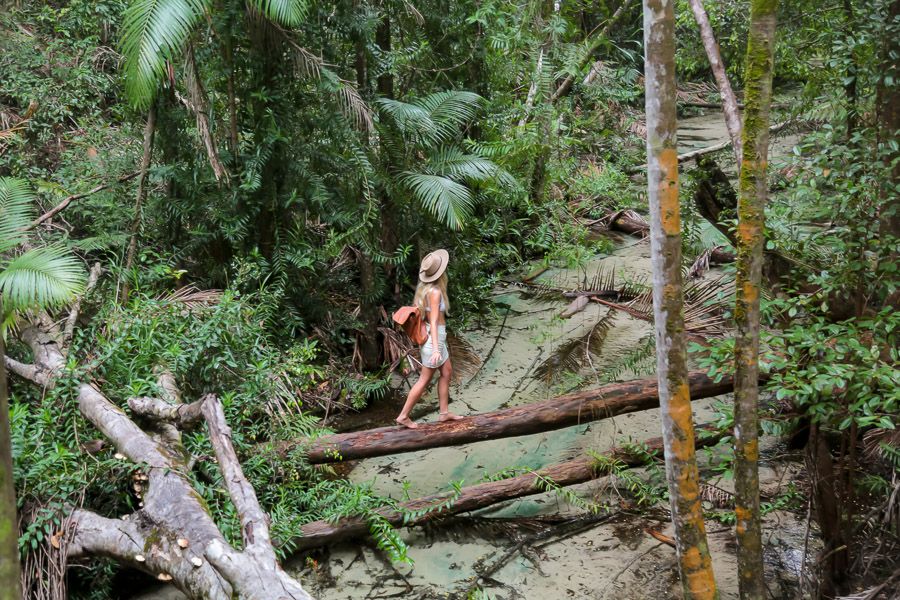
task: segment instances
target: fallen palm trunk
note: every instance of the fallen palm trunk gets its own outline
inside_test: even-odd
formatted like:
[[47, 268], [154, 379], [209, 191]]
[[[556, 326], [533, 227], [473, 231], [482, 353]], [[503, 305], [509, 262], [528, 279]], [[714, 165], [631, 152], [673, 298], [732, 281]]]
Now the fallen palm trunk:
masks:
[[[537, 433], [558, 429], [638, 411], [659, 408], [657, 378], [650, 378], [606, 385], [599, 388], [574, 393], [522, 406], [473, 415], [457, 421], [420, 424], [418, 429], [388, 427], [323, 437], [313, 441], [308, 450], [309, 463], [324, 463], [372, 457]], [[732, 390], [732, 378], [724, 378], [718, 383], [701, 371], [694, 371], [689, 376], [691, 396], [694, 400], [719, 395]]]
[[[662, 451], [662, 438], [654, 438], [640, 445], [641, 450], [637, 453], [628, 448], [616, 448], [605, 454], [611, 460], [602, 462], [592, 457], [583, 457], [507, 479], [483, 483], [462, 488], [457, 495], [450, 492], [428, 496], [404, 503], [397, 509], [386, 508], [378, 511], [379, 515], [395, 526], [403, 525], [408, 526], [420, 525], [439, 518], [483, 508], [502, 502], [547, 491], [548, 485], [564, 487], [585, 482], [609, 474], [610, 465], [637, 467], [645, 464], [647, 455], [659, 455]], [[362, 517], [351, 517], [332, 523], [325, 521], [312, 522], [302, 526], [296, 539], [288, 543], [299, 551], [366, 535], [369, 530], [368, 521]], [[709, 435], [698, 436], [695, 443], [698, 447], [713, 445], [721, 438], [721, 433]], [[706, 425], [698, 429], [708, 433], [713, 430]]]

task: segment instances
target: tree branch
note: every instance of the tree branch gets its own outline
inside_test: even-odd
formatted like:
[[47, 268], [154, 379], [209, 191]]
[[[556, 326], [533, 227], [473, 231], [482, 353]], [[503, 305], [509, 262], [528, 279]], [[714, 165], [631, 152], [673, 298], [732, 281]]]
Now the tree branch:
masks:
[[6, 367], [9, 371], [40, 386], [47, 386], [50, 380], [48, 375], [40, 370], [36, 365], [23, 363], [16, 360], [4, 354], [4, 359]]
[[34, 228], [50, 219], [67, 208], [72, 202], [89, 196], [118, 184], [128, 181], [139, 175], [138, 171], [120, 177], [113, 182], [102, 184], [86, 192], [78, 194], [71, 195], [62, 200], [59, 204], [30, 223], [25, 229], [26, 231]]
[[63, 345], [68, 345], [72, 338], [76, 322], [80, 312], [82, 302], [97, 284], [102, 270], [99, 261], [91, 267], [88, 280], [84, 291], [74, 302], [66, 321], [63, 333]]
[[128, 399], [128, 404], [135, 415], [153, 420], [171, 423], [182, 429], [190, 429], [203, 419], [202, 408], [204, 400], [200, 400], [189, 404], [174, 404], [162, 399], [149, 397], [133, 397]]
[[[632, 0], [624, 0], [620, 6], [610, 18], [602, 30], [596, 36], [585, 55], [583, 60], [578, 69], [580, 71], [590, 60], [591, 55], [597, 50], [607, 35], [611, 27], [617, 22], [629, 5]], [[550, 100], [551, 104], [556, 102], [559, 98], [569, 93], [574, 82], [574, 74], [569, 74], [552, 94]], [[584, 80], [589, 83], [588, 77], [594, 72], [594, 64]]]
[[275, 559], [275, 554], [271, 542], [267, 516], [261, 507], [253, 488], [244, 475], [231, 439], [231, 430], [226, 421], [222, 404], [215, 395], [209, 394], [202, 399], [202, 412], [207, 422], [211, 441], [223, 477], [223, 481], [240, 518], [242, 535], [246, 552]]

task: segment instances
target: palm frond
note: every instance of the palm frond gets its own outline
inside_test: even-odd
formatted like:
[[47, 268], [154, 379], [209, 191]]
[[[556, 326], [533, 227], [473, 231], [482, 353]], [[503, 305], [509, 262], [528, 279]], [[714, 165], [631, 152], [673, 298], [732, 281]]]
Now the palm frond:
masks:
[[146, 108], [155, 96], [159, 81], [166, 72], [166, 63], [180, 54], [187, 40], [207, 9], [208, 0], [133, 0], [126, 10], [122, 26], [121, 48], [125, 59], [125, 89], [127, 97], [138, 108]]
[[516, 180], [508, 173], [491, 160], [472, 154], [467, 154], [455, 147], [443, 147], [430, 156], [426, 168], [433, 174], [445, 176], [460, 180], [478, 182], [495, 180], [504, 185], [512, 186], [516, 185]]
[[431, 142], [437, 139], [439, 129], [427, 110], [419, 106], [387, 98], [379, 98], [377, 102], [378, 109], [383, 115], [387, 116], [403, 136], [427, 142]]
[[561, 375], [568, 372], [574, 373], [586, 366], [593, 366], [593, 358], [600, 355], [607, 336], [611, 328], [615, 315], [614, 311], [609, 311], [584, 334], [561, 344], [551, 356], [540, 364], [535, 370], [534, 377], [542, 380], [548, 384]]
[[12, 310], [23, 310], [31, 308], [44, 308], [63, 304], [82, 291], [84, 286], [84, 268], [63, 246], [48, 246], [30, 250], [12, 259], [0, 273], [0, 293], [4, 298], [6, 307]]
[[474, 348], [467, 340], [448, 331], [447, 340], [447, 345], [452, 361], [453, 368], [452, 373], [452, 382], [457, 383], [469, 378], [477, 372], [481, 364], [481, 360]]
[[483, 103], [482, 97], [472, 92], [460, 91], [446, 91], [434, 93], [418, 100], [414, 104], [425, 110], [437, 127], [437, 140], [446, 141], [457, 136], [460, 128], [472, 121]]
[[469, 190], [464, 186], [446, 177], [422, 173], [407, 172], [401, 173], [400, 182], [409, 189], [426, 210], [433, 214], [438, 220], [452, 229], [461, 230], [467, 219], [471, 216], [474, 206], [474, 200]]
[[5, 177], [0, 177], [0, 253], [5, 252], [22, 243], [25, 239], [24, 230], [34, 217], [33, 204], [34, 196], [27, 182], [21, 179]]
[[300, 24], [306, 16], [308, 9], [308, 3], [304, 0], [248, 0], [248, 4], [260, 14], [276, 23], [289, 27], [294, 27]]

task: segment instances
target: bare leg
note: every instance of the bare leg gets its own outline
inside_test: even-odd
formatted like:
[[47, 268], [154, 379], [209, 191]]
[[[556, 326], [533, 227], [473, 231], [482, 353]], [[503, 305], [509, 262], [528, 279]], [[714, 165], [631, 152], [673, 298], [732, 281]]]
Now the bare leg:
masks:
[[452, 368], [451, 361], [448, 359], [440, 368], [440, 378], [438, 384], [439, 408], [440, 406], [439, 421], [445, 421], [458, 420], [462, 418], [449, 412], [449, 394], [450, 382], [452, 374]]
[[399, 424], [412, 429], [418, 428], [418, 424], [413, 421], [409, 418], [409, 413], [424, 393], [436, 370], [435, 369], [423, 366], [421, 370], [420, 377], [416, 384], [411, 388], [406, 401], [399, 415], [396, 420]]

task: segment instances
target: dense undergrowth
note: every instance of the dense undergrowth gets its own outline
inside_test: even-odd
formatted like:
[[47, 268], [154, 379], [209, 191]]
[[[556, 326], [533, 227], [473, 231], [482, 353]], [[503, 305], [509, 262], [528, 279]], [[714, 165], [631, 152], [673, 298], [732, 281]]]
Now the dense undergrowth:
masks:
[[[630, 9], [591, 55], [585, 39], [616, 11], [617, 2], [549, 4], [544, 2], [292, 3], [298, 18], [278, 23], [239, 2], [201, 3], [207, 13], [184, 23], [183, 45], [173, 47], [172, 32], [141, 31], [137, 19], [147, 1], [23, 2], [0, 14], [0, 176], [18, 178], [37, 191], [40, 210], [102, 184], [110, 186], [77, 200], [50, 222], [33, 230], [29, 243], [54, 243], [107, 270], [84, 306], [65, 375], [46, 393], [13, 381], [12, 424], [24, 554], [51, 539], [67, 506], [82, 503], [111, 516], [139, 507], [140, 466], [127, 466], [102, 444], [74, 406], [73, 383], [91, 378], [124, 408], [128, 397], [159, 394], [158, 373], [171, 371], [187, 400], [213, 392], [221, 396], [245, 469], [270, 514], [280, 551], [289, 555], [291, 534], [302, 523], [354, 514], [367, 516], [379, 546], [393, 559], [405, 559], [404, 543], [372, 510], [391, 502], [303, 460], [302, 444], [286, 457], [265, 449], [268, 442], [308, 439], [324, 433], [317, 419], [326, 408], [362, 408], [389, 392], [379, 331], [387, 313], [410, 297], [420, 254], [439, 246], [450, 248], [454, 326], [460, 328], [493, 315], [489, 294], [497, 280], [533, 261], [574, 267], [611, 246], [593, 237], [583, 223], [629, 207], [644, 211], [643, 192], [630, 173], [645, 160], [640, 9]], [[898, 86], [896, 67], [884, 67], [883, 44], [898, 26], [887, 19], [888, 2], [849, 2], [845, 8], [783, 2], [776, 70], [781, 116], [803, 135], [792, 162], [771, 177], [775, 190], [768, 211], [768, 249], [789, 258], [791, 267], [765, 301], [775, 400], [766, 413], [773, 432], [812, 426], [845, 473], [836, 492], [847, 504], [880, 505], [897, 487], [897, 315], [896, 233], [885, 230], [896, 209], [896, 135], [883, 131], [877, 99]], [[678, 2], [678, 64], [684, 115], [717, 98], [686, 2]], [[227, 536], [237, 539], [235, 511], [217, 483], [220, 477], [206, 435], [198, 430], [185, 438], [186, 450], [199, 457], [191, 476]], [[734, 0], [708, 7], [732, 79], [740, 88], [748, 3]], [[686, 257], [728, 240], [699, 216], [692, 203], [696, 182], [686, 173], [682, 190]], [[158, 65], [149, 78], [134, 71], [128, 37], [158, 35]], [[135, 179], [116, 181], [138, 170], [149, 111], [157, 121], [144, 201], [136, 206]], [[105, 598], [115, 569], [105, 563], [73, 576], [93, 583], [78, 592]], [[719, 373], [730, 365], [730, 346], [724, 342], [697, 349], [697, 359]], [[652, 503], [664, 498], [657, 478], [639, 482], [622, 474], [625, 486]], [[646, 344], [622, 360], [624, 370], [646, 360], [653, 348]], [[550, 101], [558, 83], [571, 73], [577, 78], [572, 93]], [[859, 477], [856, 447], [863, 443], [874, 466]], [[598, 380], [575, 373], [562, 389]], [[851, 521], [865, 511], [851, 510], [837, 517]], [[11, 354], [28, 355], [11, 337]], [[869, 531], [870, 523], [853, 522], [854, 532]], [[207, 141], [199, 113], [212, 124]], [[593, 63], [593, 83], [581, 83]], [[866, 542], [850, 542], [862, 556]], [[130, 240], [138, 251], [129, 265]]]

